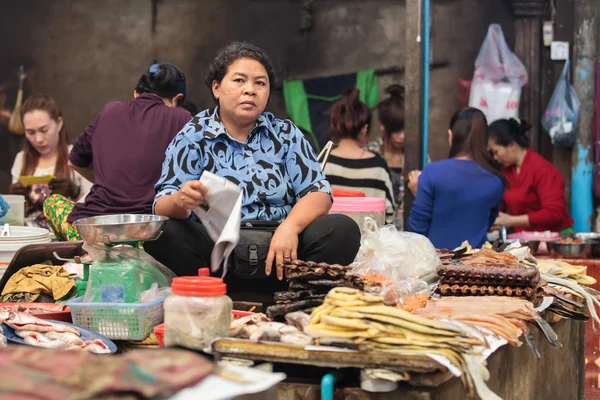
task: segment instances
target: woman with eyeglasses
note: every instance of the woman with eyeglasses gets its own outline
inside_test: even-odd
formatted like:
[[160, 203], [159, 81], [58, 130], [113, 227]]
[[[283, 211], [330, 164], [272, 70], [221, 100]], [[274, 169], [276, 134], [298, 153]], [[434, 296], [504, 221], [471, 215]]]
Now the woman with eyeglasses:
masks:
[[191, 113], [177, 106], [186, 97], [186, 82], [184, 74], [172, 63], [153, 64], [140, 78], [133, 94], [135, 99], [125, 102], [112, 102], [106, 105], [75, 141], [69, 157], [69, 163], [73, 169], [94, 183], [84, 203], [75, 204], [62, 196], [54, 195], [48, 198], [44, 204], [44, 212], [50, 226], [60, 240], [80, 240], [80, 236], [72, 223], [82, 218], [114, 214], [151, 214], [154, 197], [154, 185], [159, 179], [166, 149], [179, 130], [191, 119]]
[[467, 108], [458, 112], [452, 117], [449, 131], [450, 153], [448, 159], [432, 163], [426, 166], [419, 178], [417, 194], [407, 222], [408, 230], [428, 236], [436, 248], [455, 249], [464, 241], [468, 241], [474, 247], [480, 247], [487, 239], [487, 232], [497, 218], [507, 179], [488, 151], [487, 120], [480, 110], [473, 108]]

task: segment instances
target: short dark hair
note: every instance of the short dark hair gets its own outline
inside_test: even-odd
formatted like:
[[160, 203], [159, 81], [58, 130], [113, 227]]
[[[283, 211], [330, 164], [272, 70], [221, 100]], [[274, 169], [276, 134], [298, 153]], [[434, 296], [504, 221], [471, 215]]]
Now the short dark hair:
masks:
[[234, 62], [240, 59], [247, 58], [257, 61], [263, 65], [267, 73], [271, 88], [276, 84], [276, 76], [274, 68], [270, 59], [266, 52], [262, 49], [252, 44], [245, 42], [233, 42], [220, 50], [209, 66], [209, 68], [205, 78], [205, 82], [215, 102], [218, 103], [212, 91], [212, 87], [213, 81], [221, 83], [229, 68]]
[[377, 106], [378, 115], [379, 121], [385, 130], [384, 134], [388, 139], [391, 133], [404, 131], [405, 119], [405, 113], [404, 108], [405, 104], [404, 95], [404, 87], [398, 84], [392, 84], [386, 88], [385, 92], [389, 95], [386, 99], [382, 100]]
[[181, 94], [186, 97], [186, 80], [182, 71], [174, 65], [169, 63], [160, 63], [154, 64], [141, 76], [135, 89], [136, 93], [153, 93], [163, 98], [171, 98]]
[[527, 132], [532, 126], [526, 121], [522, 119], [518, 120], [513, 118], [511, 119], [504, 119], [498, 120], [492, 123], [489, 128], [489, 137], [495, 141], [498, 145], [506, 147], [512, 143], [515, 143], [526, 150], [530, 145], [530, 139], [527, 134]]
[[359, 100], [359, 90], [355, 87], [345, 91], [341, 99], [336, 102], [332, 107], [330, 111], [330, 133], [335, 141], [339, 141], [340, 139], [347, 138], [356, 140], [361, 130], [370, 123], [371, 117], [371, 112], [367, 106]]

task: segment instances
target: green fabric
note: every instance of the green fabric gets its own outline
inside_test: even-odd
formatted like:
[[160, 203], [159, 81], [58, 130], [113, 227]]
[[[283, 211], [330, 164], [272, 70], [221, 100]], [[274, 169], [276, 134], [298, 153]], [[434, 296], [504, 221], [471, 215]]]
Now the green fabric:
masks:
[[560, 235], [562, 236], [570, 234], [575, 234], [576, 232], [574, 228], [575, 227], [569, 227], [559, 232]]
[[309, 113], [307, 95], [305, 91], [303, 81], [299, 80], [294, 81], [283, 81], [283, 89], [284, 99], [290, 119], [300, 128], [309, 133], [312, 137], [314, 144], [318, 143], [312, 129]]
[[[329, 97], [307, 94], [302, 80], [296, 80], [294, 81], [283, 81], [283, 93], [287, 111], [291, 120], [300, 128], [309, 134], [313, 141], [316, 151], [321, 151], [318, 139], [313, 131], [310, 116], [308, 103], [309, 99], [331, 102], [335, 102], [341, 98], [341, 94], [337, 96]], [[359, 99], [366, 104], [370, 109], [377, 105], [379, 98], [379, 90], [377, 78], [374, 70], [370, 70], [360, 71], [356, 73], [356, 86], [360, 92]]]
[[328, 97], [310, 94], [307, 94], [307, 99], [317, 100], [329, 102], [334, 102], [340, 99], [341, 99], [342, 95], [332, 96], [334, 97]]
[[359, 99], [364, 103], [370, 108], [372, 108], [376, 106], [379, 100], [379, 92], [378, 81], [374, 70], [367, 70], [365, 71], [361, 71], [357, 73], [357, 79], [356, 86], [360, 91]]

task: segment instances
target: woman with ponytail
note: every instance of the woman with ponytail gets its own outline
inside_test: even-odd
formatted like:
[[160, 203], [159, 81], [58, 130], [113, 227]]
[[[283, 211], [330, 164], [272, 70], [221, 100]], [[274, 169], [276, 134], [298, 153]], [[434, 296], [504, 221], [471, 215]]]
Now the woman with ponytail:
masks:
[[166, 63], [152, 65], [140, 78], [133, 94], [135, 99], [125, 102], [112, 102], [106, 105], [75, 141], [68, 160], [72, 168], [94, 183], [84, 203], [75, 204], [62, 196], [51, 196], [44, 204], [44, 212], [51, 227], [60, 240], [80, 240], [80, 236], [72, 223], [82, 218], [114, 214], [151, 214], [154, 197], [154, 186], [161, 174], [161, 168], [168, 145], [178, 132], [191, 118], [191, 113], [177, 106], [186, 96], [186, 82], [183, 73], [174, 65]]
[[480, 247], [487, 239], [487, 233], [497, 217], [505, 186], [506, 180], [500, 168], [489, 153], [487, 147], [487, 120], [480, 110], [473, 108], [466, 108], [456, 113], [451, 120], [449, 133], [450, 151], [449, 158], [426, 166], [419, 178], [417, 194], [407, 222], [409, 230], [427, 236], [437, 248], [454, 249], [467, 239], [473, 247]]
[[371, 117], [371, 113], [368, 107], [359, 100], [359, 91], [356, 87], [345, 92], [340, 100], [333, 105], [330, 114], [330, 132], [337, 147], [331, 152], [324, 171], [327, 178], [333, 188], [352, 190], [363, 192], [369, 197], [377, 197], [385, 199], [386, 207], [386, 223], [392, 223], [394, 218], [395, 202], [391, 175], [385, 160], [380, 156], [365, 149]]
[[529, 138], [526, 133], [531, 126], [525, 120], [507, 119], [496, 121], [489, 126], [489, 147], [496, 161], [502, 164], [509, 184], [504, 194], [502, 210], [495, 224], [505, 226], [517, 232], [526, 230], [531, 231], [548, 231], [558, 232], [572, 231], [573, 220], [567, 210], [565, 198], [565, 181], [563, 176], [552, 164], [537, 153], [529, 150]]

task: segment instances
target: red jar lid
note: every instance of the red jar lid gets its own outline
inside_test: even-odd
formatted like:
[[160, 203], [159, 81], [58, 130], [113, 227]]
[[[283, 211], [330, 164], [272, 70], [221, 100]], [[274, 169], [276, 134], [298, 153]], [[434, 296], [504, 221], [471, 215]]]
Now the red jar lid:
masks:
[[210, 277], [210, 269], [206, 267], [198, 269], [198, 276]]
[[219, 278], [201, 276], [195, 277], [191, 277], [177, 277], [172, 279], [172, 293], [176, 295], [206, 297], [216, 297], [226, 295], [226, 284]]
[[332, 190], [332, 196], [335, 197], [366, 197], [366, 194], [363, 192], [355, 191], [345, 190], [334, 188]]

